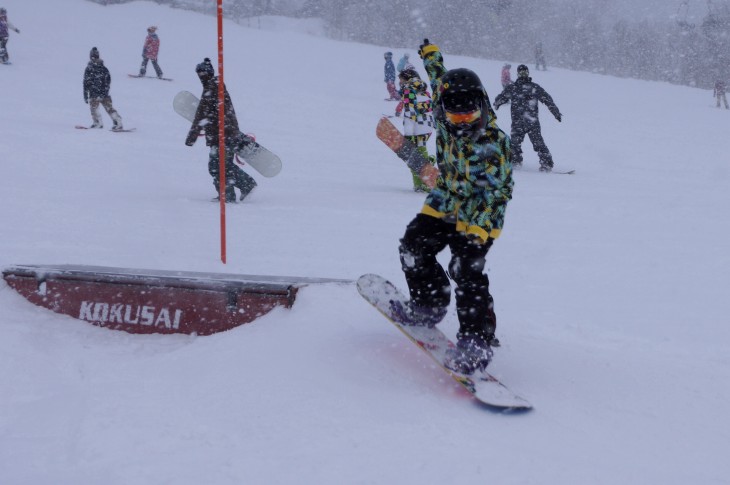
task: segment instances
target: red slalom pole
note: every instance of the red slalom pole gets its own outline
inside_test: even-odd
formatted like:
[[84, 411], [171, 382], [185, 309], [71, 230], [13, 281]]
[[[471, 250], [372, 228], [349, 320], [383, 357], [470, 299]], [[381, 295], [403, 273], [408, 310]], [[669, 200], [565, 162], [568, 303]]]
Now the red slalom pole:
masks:
[[219, 139], [219, 171], [220, 175], [219, 186], [220, 222], [221, 258], [222, 263], [226, 265], [226, 216], [225, 212], [226, 196], [225, 156], [226, 156], [225, 145], [225, 116], [224, 93], [223, 44], [223, 13], [222, 0], [217, 0], [218, 53], [218, 95]]

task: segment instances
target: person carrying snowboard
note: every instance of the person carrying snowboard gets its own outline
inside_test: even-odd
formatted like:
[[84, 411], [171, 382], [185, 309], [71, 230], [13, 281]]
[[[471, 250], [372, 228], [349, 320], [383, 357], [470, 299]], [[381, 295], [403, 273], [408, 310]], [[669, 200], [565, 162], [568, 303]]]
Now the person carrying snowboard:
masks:
[[721, 106], [721, 101], [724, 102], [724, 107], [729, 110], [728, 102], [726, 96], [726, 86], [725, 82], [721, 80], [718, 80], [715, 82], [713, 96], [716, 97], [717, 102], [715, 107], [720, 108]]
[[509, 85], [496, 97], [494, 107], [496, 111], [501, 105], [511, 102], [511, 115], [512, 119], [511, 132], [511, 162], [513, 167], [517, 168], [521, 167], [523, 159], [521, 145], [525, 136], [529, 135], [532, 145], [540, 160], [540, 172], [550, 172], [554, 166], [551, 154], [542, 137], [538, 113], [538, 101], [546, 105], [558, 122], [562, 120], [562, 115], [549, 94], [529, 77], [529, 71], [526, 65], [522, 64], [517, 69], [518, 76], [514, 83]]
[[392, 52], [386, 52], [384, 55], [385, 62], [384, 69], [384, 81], [390, 97], [385, 100], [396, 101], [400, 99], [395, 88], [395, 66], [392, 60]]
[[[205, 130], [206, 145], [210, 147], [208, 168], [215, 188], [220, 199], [220, 178], [218, 94], [218, 79], [209, 58], [205, 58], [203, 62], [196, 66], [196, 72], [203, 86], [203, 92], [193, 121], [185, 142], [186, 146], [193, 146], [196, 141], [201, 130]], [[225, 171], [226, 185], [224, 197], [226, 202], [236, 202], [235, 188], [239, 188], [241, 201], [258, 185], [254, 179], [241, 169], [234, 161], [235, 153], [253, 141], [250, 137], [241, 133], [230, 95], [224, 85], [224, 125], [225, 147]]]
[[[448, 351], [444, 364], [448, 369], [465, 374], [485, 369], [493, 356], [492, 347], [498, 343], [495, 337], [496, 319], [487, 276], [484, 272], [487, 253], [502, 230], [507, 204], [511, 198], [513, 185], [509, 138], [498, 126], [486, 91], [476, 73], [468, 69], [446, 70], [440, 49], [426, 40], [418, 49], [432, 85], [438, 168], [440, 174], [421, 211], [408, 225], [400, 241], [399, 255], [411, 298], [404, 304], [395, 301], [391, 303], [393, 311], [404, 324], [434, 326], [446, 316], [451, 294], [449, 276], [456, 283], [456, 308], [459, 324], [456, 346]], [[437, 255], [448, 246], [451, 252], [448, 275], [437, 259]]]
[[156, 33], [157, 27], [155, 26], [150, 26], [147, 30], [148, 35], [145, 40], [142, 53], [143, 60], [140, 69], [139, 76], [143, 78], [146, 74], [146, 70], [148, 62], [150, 60], [158, 78], [163, 78], [163, 73], [157, 61], [159, 52], [160, 42], [159, 38]]
[[111, 83], [111, 77], [109, 71], [104, 65], [97, 48], [93, 47], [90, 52], [90, 60], [85, 70], [83, 82], [83, 93], [85, 103], [89, 104], [93, 122], [90, 128], [103, 128], [103, 122], [98, 108], [100, 103], [106, 111], [113, 121], [113, 125], [112, 130], [116, 131], [123, 130], [122, 118], [114, 108], [112, 104], [112, 100], [109, 94]]
[[9, 31], [12, 30], [20, 34], [20, 30], [7, 20], [7, 10], [4, 8], [0, 8], [0, 62], [7, 64], [9, 63], [9, 57], [6, 46], [9, 39]]
[[[426, 144], [431, 135], [434, 125], [433, 121], [431, 96], [427, 89], [427, 85], [422, 81], [418, 73], [413, 69], [405, 69], [399, 73], [399, 80], [401, 87], [401, 101], [397, 106], [395, 112], [396, 117], [403, 115], [403, 131], [404, 137], [414, 144], [426, 159], [430, 159]], [[413, 190], [419, 192], [429, 192], [429, 188], [421, 179], [418, 173], [411, 169], [413, 184]]]

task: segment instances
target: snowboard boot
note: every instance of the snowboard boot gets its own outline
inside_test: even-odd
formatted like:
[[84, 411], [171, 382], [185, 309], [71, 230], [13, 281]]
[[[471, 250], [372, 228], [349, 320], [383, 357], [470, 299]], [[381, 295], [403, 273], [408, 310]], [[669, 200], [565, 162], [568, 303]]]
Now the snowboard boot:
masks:
[[253, 178], [249, 178], [251, 179], [244, 185], [245, 186], [239, 187], [240, 193], [240, 201], [243, 201], [253, 190], [257, 185], [257, 184]]
[[402, 302], [401, 300], [390, 301], [390, 307], [397, 322], [407, 326], [424, 326], [432, 329], [437, 324], [443, 320], [447, 312], [447, 307], [430, 307], [417, 305], [411, 301]]
[[99, 122], [93, 122], [90, 128], [94, 129], [95, 128], [99, 128], [99, 129], [103, 128], [103, 124]]
[[493, 352], [489, 343], [490, 338], [474, 334], [459, 334], [457, 337], [457, 344], [453, 347], [447, 350], [444, 362], [445, 367], [455, 372], [465, 375], [470, 375], [478, 371], [483, 372], [492, 360]]
[[548, 165], [544, 164], [545, 165], [541, 165], [539, 171], [548, 173], [552, 171], [552, 167]]

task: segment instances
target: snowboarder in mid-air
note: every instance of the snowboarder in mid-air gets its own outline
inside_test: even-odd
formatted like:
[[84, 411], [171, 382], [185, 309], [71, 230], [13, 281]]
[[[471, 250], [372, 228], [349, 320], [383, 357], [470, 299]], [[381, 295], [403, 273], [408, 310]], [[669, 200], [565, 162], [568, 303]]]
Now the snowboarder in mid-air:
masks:
[[150, 26], [147, 30], [148, 34], [145, 40], [142, 53], [143, 60], [140, 69], [139, 76], [143, 78], [146, 74], [146, 70], [148, 62], [150, 60], [158, 78], [163, 78], [163, 73], [157, 61], [159, 52], [160, 42], [158, 35], [156, 34], [157, 26]]
[[[218, 79], [209, 58], [205, 58], [203, 62], [196, 66], [196, 72], [203, 86], [203, 92], [193, 121], [185, 142], [186, 146], [193, 146], [196, 141], [201, 130], [205, 130], [206, 145], [210, 147], [208, 168], [219, 198], [221, 197], [219, 184], [220, 178], [218, 94]], [[241, 133], [230, 95], [224, 85], [224, 125], [225, 147], [225, 172], [226, 184], [224, 197], [226, 202], [236, 202], [235, 188], [239, 188], [241, 201], [258, 185], [254, 179], [241, 169], [234, 161], [235, 153], [253, 141], [250, 137]]]
[[93, 122], [90, 128], [103, 128], [103, 122], [98, 108], [100, 104], [104, 107], [106, 111], [113, 121], [112, 131], [123, 131], [122, 118], [114, 108], [112, 104], [112, 100], [109, 94], [111, 83], [111, 77], [109, 71], [104, 65], [97, 48], [93, 47], [90, 52], [90, 60], [85, 70], [83, 82], [83, 93], [85, 103], [89, 104]]
[[21, 31], [8, 21], [7, 16], [7, 10], [4, 8], [0, 8], [0, 62], [4, 64], [9, 64], [9, 56], [7, 50], [7, 44], [9, 37], [9, 31], [12, 30], [17, 33]]
[[546, 105], [555, 118], [560, 122], [563, 117], [549, 94], [529, 77], [529, 71], [526, 65], [522, 64], [517, 69], [518, 76], [514, 83], [507, 86], [495, 99], [494, 109], [498, 109], [501, 105], [511, 102], [511, 115], [512, 119], [511, 132], [511, 157], [512, 167], [520, 168], [523, 160], [521, 144], [528, 134], [540, 161], [540, 171], [549, 172], [553, 169], [553, 158], [542, 137], [538, 113], [538, 101]]
[[[498, 126], [486, 91], [477, 75], [469, 69], [446, 70], [439, 48], [425, 40], [418, 50], [432, 84], [437, 154], [440, 176], [426, 199], [422, 210], [408, 225], [399, 245], [400, 258], [411, 298], [405, 303], [393, 302], [392, 311], [404, 325], [435, 326], [445, 317], [451, 296], [449, 276], [456, 282], [456, 307], [459, 324], [456, 346], [448, 350], [444, 365], [455, 372], [470, 374], [486, 368], [493, 355], [492, 346], [498, 344], [495, 336], [496, 320], [488, 277], [484, 272], [487, 253], [502, 229], [507, 204], [512, 196], [513, 179], [509, 156], [509, 139]], [[435, 257], [448, 246], [451, 252], [448, 275]]]

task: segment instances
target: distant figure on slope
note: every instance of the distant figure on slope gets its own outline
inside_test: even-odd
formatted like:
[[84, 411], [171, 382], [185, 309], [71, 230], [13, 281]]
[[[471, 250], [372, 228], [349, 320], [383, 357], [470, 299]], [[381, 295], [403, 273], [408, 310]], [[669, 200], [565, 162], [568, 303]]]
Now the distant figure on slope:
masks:
[[[203, 92], [193, 121], [185, 142], [186, 146], [193, 146], [196, 141], [201, 130], [205, 130], [206, 145], [210, 147], [208, 168], [215, 188], [220, 199], [219, 182], [220, 178], [218, 94], [218, 79], [209, 58], [205, 58], [203, 62], [196, 66], [196, 72], [203, 86]], [[224, 197], [226, 202], [236, 202], [235, 188], [240, 189], [240, 200], [244, 199], [257, 185], [254, 179], [241, 169], [234, 161], [235, 153], [253, 140], [241, 132], [230, 96], [224, 85], [224, 124], [225, 146], [225, 171], [226, 185]]]
[[[399, 73], [399, 81], [401, 85], [401, 91], [402, 101], [396, 106], [395, 116], [400, 117], [403, 113], [403, 123], [404, 135], [410, 142], [414, 144], [426, 159], [430, 159], [426, 144], [432, 133], [434, 124], [433, 120], [431, 96], [427, 89], [427, 85], [422, 81], [418, 73], [413, 69], [405, 69]], [[428, 192], [429, 188], [415, 171], [411, 170], [413, 182], [413, 190], [419, 192]]]
[[495, 99], [495, 110], [504, 104], [511, 102], [511, 114], [512, 120], [511, 137], [511, 147], [512, 151], [511, 161], [514, 168], [520, 168], [523, 160], [521, 145], [524, 139], [525, 135], [529, 135], [534, 149], [538, 154], [540, 161], [540, 171], [550, 172], [553, 167], [552, 157], [542, 137], [538, 111], [538, 101], [546, 105], [555, 118], [560, 122], [562, 116], [550, 95], [540, 86], [532, 81], [529, 75], [529, 71], [526, 65], [520, 65], [517, 69], [518, 76], [514, 83], [507, 86]]
[[713, 96], [716, 97], [717, 101], [716, 105], [719, 109], [721, 106], [721, 99], [724, 103], [724, 107], [729, 110], [728, 102], [726, 96], [726, 86], [725, 82], [721, 80], [717, 80], [715, 83]]
[[90, 128], [103, 128], [103, 123], [98, 108], [100, 103], [104, 108], [113, 121], [113, 125], [112, 130], [117, 131], [123, 129], [121, 117], [112, 105], [112, 100], [109, 94], [111, 83], [111, 76], [100, 57], [98, 49], [94, 46], [90, 52], [90, 60], [85, 70], [83, 82], [83, 91], [85, 103], [89, 104], [93, 122]]
[[542, 42], [538, 42], [535, 49], [536, 66], [535, 69], [539, 71], [542, 64], [542, 70], [546, 71], [547, 70], [545, 58], [543, 48]]
[[399, 61], [397, 65], [397, 72], [400, 74], [406, 67], [409, 63], [409, 55], [408, 53], [404, 53], [404, 54]]
[[397, 101], [400, 99], [397, 92], [395, 88], [395, 66], [392, 60], [392, 52], [386, 52], [384, 55], [385, 60], [384, 71], [384, 81], [390, 97], [385, 100]]
[[511, 75], [510, 71], [511, 67], [511, 64], [507, 63], [505, 63], [501, 71], [501, 82], [503, 89], [507, 87], [508, 85], [512, 83]]
[[147, 30], [148, 35], [147, 36], [144, 43], [142, 55], [143, 59], [140, 69], [139, 74], [142, 77], [146, 75], [146, 70], [148, 61], [151, 61], [158, 78], [163, 78], [163, 73], [157, 62], [160, 44], [160, 40], [156, 33], [157, 27], [155, 26], [150, 26]]
[[20, 34], [20, 30], [16, 28], [13, 24], [8, 21], [7, 16], [7, 10], [4, 8], [0, 8], [0, 62], [7, 64], [9, 63], [9, 55], [7, 51], [7, 44], [9, 37], [9, 31], [12, 30]]
[[[487, 94], [477, 74], [467, 69], [446, 70], [439, 48], [425, 40], [419, 51], [432, 86], [439, 175], [420, 212], [408, 225], [400, 242], [399, 251], [402, 268], [409, 288], [410, 300], [406, 303], [392, 302], [393, 311], [404, 325], [436, 326], [445, 316], [451, 299], [450, 277], [456, 284], [456, 310], [459, 322], [456, 346], [448, 350], [444, 365], [454, 371], [468, 375], [485, 369], [493, 357], [492, 348], [497, 342], [495, 337], [496, 319], [487, 276], [484, 272], [487, 254], [494, 241], [501, 233], [507, 204], [512, 196], [513, 179], [509, 156], [509, 139], [498, 126]], [[448, 275], [437, 259], [437, 255], [448, 247], [451, 254]]]

